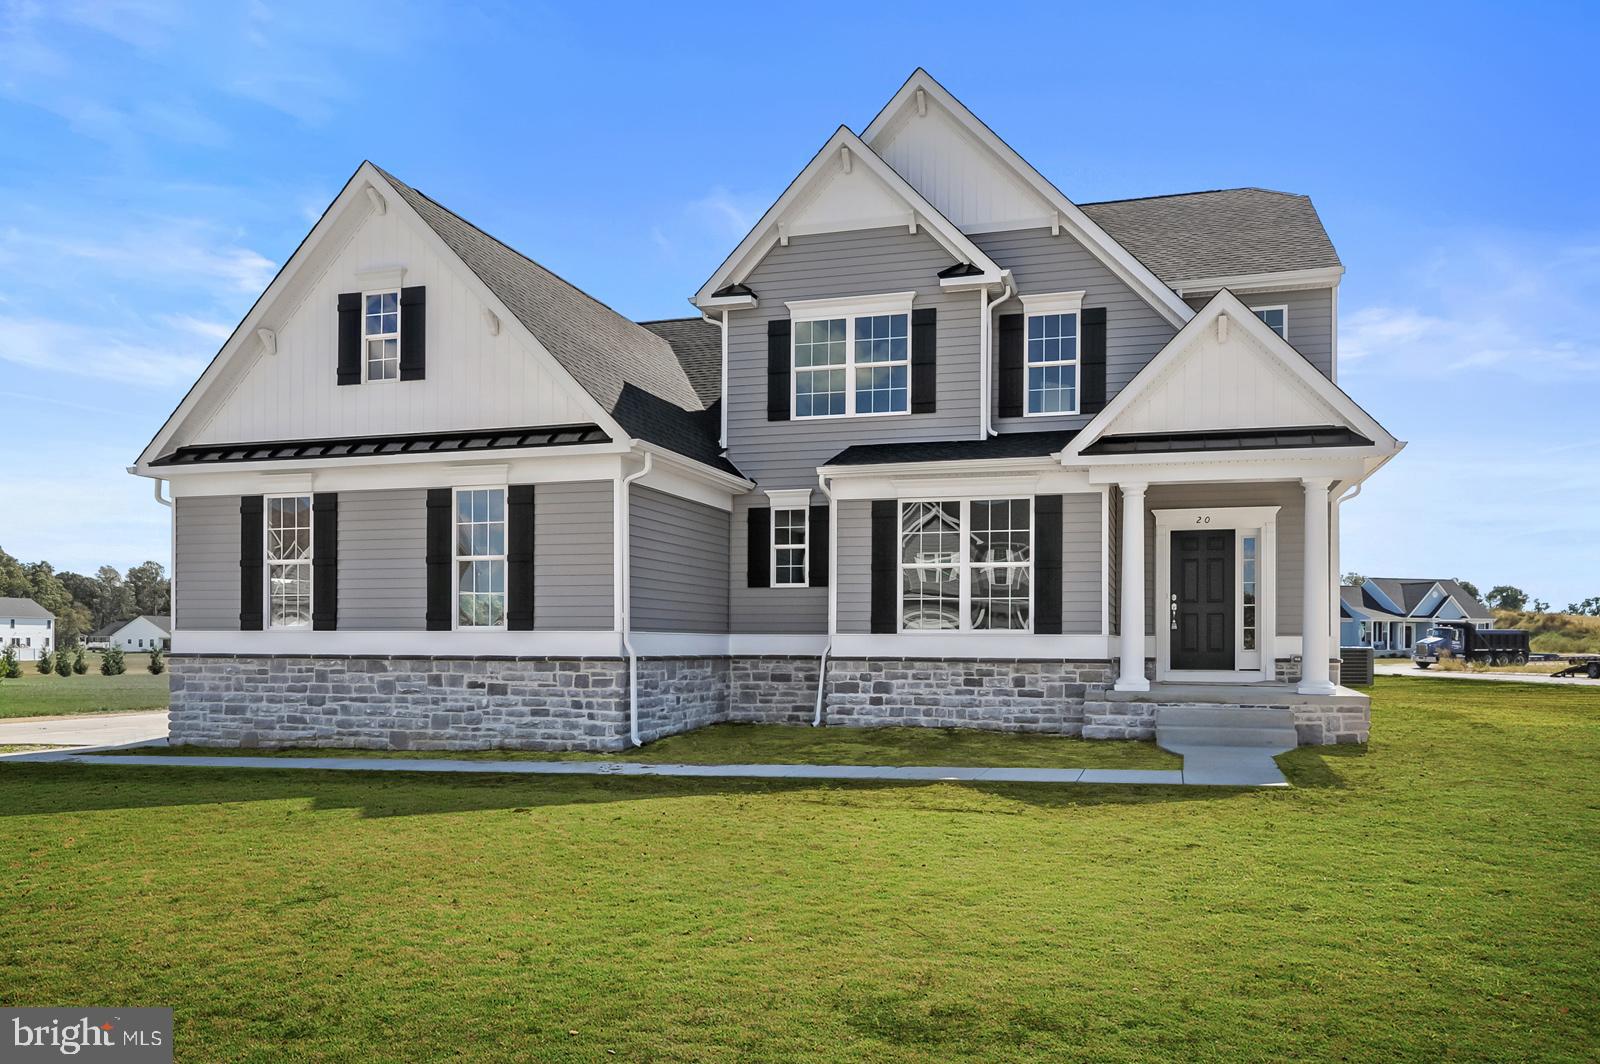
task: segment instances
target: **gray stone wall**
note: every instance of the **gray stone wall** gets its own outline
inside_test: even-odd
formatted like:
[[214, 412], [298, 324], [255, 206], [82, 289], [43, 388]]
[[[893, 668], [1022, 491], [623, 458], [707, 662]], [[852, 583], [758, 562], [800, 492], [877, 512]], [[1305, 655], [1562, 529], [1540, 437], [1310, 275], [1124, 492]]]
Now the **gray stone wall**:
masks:
[[830, 725], [960, 727], [1079, 736], [1083, 732], [1085, 698], [1096, 698], [1114, 679], [1109, 662], [1013, 661], [954, 659], [922, 660], [884, 659], [841, 659], [830, 662], [826, 698], [826, 722]]
[[643, 743], [727, 720], [729, 698], [729, 659], [722, 657], [697, 658], [640, 658], [638, 662], [640, 737]]
[[1370, 732], [1370, 701], [1358, 705], [1340, 704], [1301, 704], [1293, 707], [1295, 725], [1300, 746], [1367, 743]]
[[1212, 703], [1107, 700], [1089, 700], [1084, 703], [1083, 737], [1093, 739], [1155, 739], [1158, 712], [1164, 708], [1199, 707], [1211, 709], [1288, 709], [1292, 712], [1299, 745], [1325, 745], [1367, 742], [1370, 728], [1370, 703], [1366, 701], [1344, 700], [1337, 704], [1328, 702], [1300, 703], [1287, 696], [1281, 701], [1264, 701], [1257, 703], [1230, 703], [1225, 707]]
[[809, 725], [814, 720], [819, 659], [818, 655], [797, 656], [735, 657], [730, 662], [730, 694], [727, 719], [741, 722]]

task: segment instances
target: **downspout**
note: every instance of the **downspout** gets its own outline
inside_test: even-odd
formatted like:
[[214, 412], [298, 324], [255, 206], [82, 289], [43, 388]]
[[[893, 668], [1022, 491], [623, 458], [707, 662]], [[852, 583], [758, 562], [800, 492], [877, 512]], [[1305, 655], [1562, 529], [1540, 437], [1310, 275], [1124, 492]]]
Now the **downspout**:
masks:
[[[164, 481], [158, 478], [152, 478], [153, 496], [157, 502], [172, 511], [169, 521], [169, 560], [171, 564], [171, 572], [169, 576], [169, 596], [168, 609], [172, 619], [173, 635], [176, 635], [176, 592], [177, 588], [176, 569], [176, 542], [175, 511], [169, 488], [169, 496], [164, 498], [161, 491]], [[135, 466], [125, 467], [130, 474], [139, 475]]]
[[835, 499], [824, 475], [819, 472], [818, 479], [819, 489], [829, 501], [829, 542], [828, 621], [828, 637], [819, 661], [819, 674], [816, 695], [813, 728], [823, 725], [825, 691], [827, 667], [836, 626], [837, 572], [836, 544], [837, 540], [837, 513]]
[[653, 466], [653, 453], [645, 452], [643, 466], [637, 471], [622, 478], [620, 482], [618, 503], [620, 532], [619, 537], [620, 580], [622, 592], [622, 606], [620, 631], [623, 648], [628, 658], [629, 678], [629, 718], [630, 740], [635, 747], [642, 746], [639, 729], [638, 684], [638, 657], [631, 642], [631, 488], [633, 482], [648, 474]]
[[702, 320], [721, 329], [720, 352], [720, 389], [718, 394], [720, 406], [719, 448], [725, 452], [728, 446], [728, 404], [727, 400], [728, 380], [728, 309], [723, 308], [720, 320], [713, 318], [702, 311]]
[[988, 292], [987, 286], [982, 290], [985, 304], [982, 315], [980, 335], [981, 382], [980, 386], [982, 409], [980, 420], [981, 434], [980, 438], [984, 439], [997, 434], [991, 424], [992, 404], [991, 390], [993, 339], [993, 310], [1014, 297], [1015, 291], [1010, 271], [1006, 269], [1001, 275], [1005, 288], [1000, 297], [992, 302], [987, 302]]

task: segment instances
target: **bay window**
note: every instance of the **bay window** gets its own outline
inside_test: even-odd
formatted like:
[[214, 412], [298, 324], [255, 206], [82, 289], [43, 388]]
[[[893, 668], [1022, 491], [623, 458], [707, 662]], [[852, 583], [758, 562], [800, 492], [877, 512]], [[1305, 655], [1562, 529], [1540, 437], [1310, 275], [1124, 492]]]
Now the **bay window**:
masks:
[[903, 502], [900, 508], [901, 582], [900, 626], [903, 631], [974, 630], [1031, 631], [1032, 599], [1032, 502], [1031, 498], [991, 500], [950, 500]]
[[455, 539], [457, 628], [503, 628], [506, 624], [506, 527], [505, 490], [501, 488], [457, 489], [456, 494]]
[[311, 622], [312, 576], [312, 498], [308, 495], [266, 497], [265, 502], [265, 559], [268, 583], [268, 623], [271, 628], [307, 628]]

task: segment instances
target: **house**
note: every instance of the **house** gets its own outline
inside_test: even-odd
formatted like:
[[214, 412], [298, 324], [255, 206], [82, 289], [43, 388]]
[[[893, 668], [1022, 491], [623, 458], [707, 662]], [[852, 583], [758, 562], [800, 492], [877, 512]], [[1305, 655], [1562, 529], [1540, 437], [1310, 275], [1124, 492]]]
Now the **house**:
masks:
[[55, 635], [53, 614], [30, 598], [0, 597], [0, 648], [9, 647], [14, 650], [19, 660], [35, 660], [52, 649]]
[[171, 638], [171, 616], [140, 615], [130, 619], [111, 623], [94, 632], [86, 643], [90, 649], [105, 649], [116, 645], [125, 652], [147, 652], [157, 647], [169, 650]]
[[1337, 291], [1343, 268], [1308, 198], [1249, 188], [1081, 205], [1069, 199], [924, 71], [918, 69], [859, 135], [841, 125], [691, 300], [694, 316], [637, 324], [377, 166], [363, 162], [136, 462], [135, 473], [168, 482], [175, 548], [171, 736], [176, 743], [613, 749], [717, 721], [966, 726], [1104, 737], [1149, 736], [1169, 706], [1241, 707], [1291, 717], [1304, 743], [1363, 740], [1368, 700], [1337, 686], [1339, 503], [1404, 446], [1338, 386]]
[[1385, 654], [1408, 655], [1417, 639], [1424, 637], [1432, 622], [1439, 620], [1467, 621], [1482, 629], [1493, 628], [1494, 622], [1492, 611], [1455, 580], [1437, 579], [1368, 578], [1362, 584], [1341, 586], [1341, 646], [1370, 646], [1381, 656]]

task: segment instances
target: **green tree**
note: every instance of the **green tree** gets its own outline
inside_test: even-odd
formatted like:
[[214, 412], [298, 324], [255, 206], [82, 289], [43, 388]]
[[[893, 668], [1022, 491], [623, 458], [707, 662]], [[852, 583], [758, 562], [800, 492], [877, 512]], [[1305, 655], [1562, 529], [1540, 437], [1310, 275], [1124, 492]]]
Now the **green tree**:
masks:
[[87, 673], [88, 669], [86, 654], [84, 646], [80, 644], [75, 649], [71, 665], [71, 669], [74, 675], [83, 675]]
[[54, 670], [59, 677], [67, 677], [72, 675], [73, 669], [72, 655], [67, 647], [62, 647], [55, 653]]
[[122, 649], [113, 643], [103, 654], [101, 659], [100, 670], [102, 674], [107, 676], [120, 675], [125, 672], [125, 664]]
[[1482, 596], [1479, 591], [1476, 585], [1469, 581], [1461, 578], [1454, 578], [1454, 582], [1464, 589], [1475, 599], [1481, 600]]
[[1569, 604], [1565, 612], [1571, 614], [1587, 616], [1600, 616], [1600, 596], [1592, 596], [1579, 602]]
[[1536, 598], [1529, 604], [1529, 608], [1532, 612], [1540, 614], [1548, 613], [1550, 606], [1548, 601]]
[[0, 654], [0, 679], [18, 679], [22, 675], [20, 662], [14, 648], [7, 645]]
[[132, 596], [135, 614], [165, 615], [170, 613], [170, 584], [161, 565], [154, 561], [148, 561], [129, 569], [126, 575], [126, 584]]
[[52, 657], [49, 651], [42, 649], [39, 656], [36, 661], [36, 668], [40, 674], [49, 674], [53, 668], [53, 664]]
[[166, 665], [161, 647], [158, 643], [151, 650], [148, 662], [148, 671], [153, 675], [160, 675], [166, 671]]
[[1521, 611], [1528, 605], [1529, 597], [1523, 590], [1511, 585], [1496, 585], [1490, 589], [1484, 601], [1493, 609], [1513, 611]]
[[1344, 574], [1340, 582], [1346, 586], [1362, 586], [1366, 581], [1366, 577], [1358, 572], [1351, 571]]

